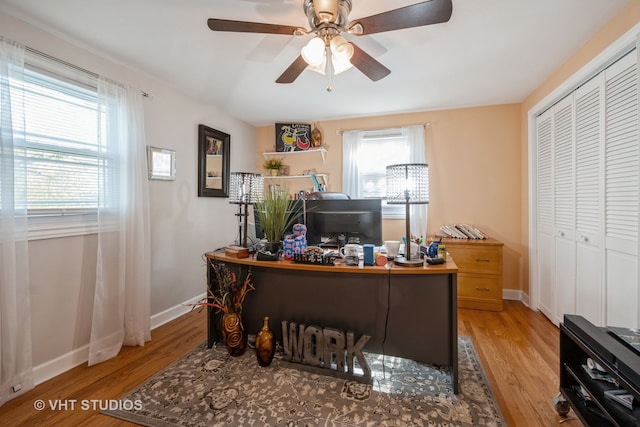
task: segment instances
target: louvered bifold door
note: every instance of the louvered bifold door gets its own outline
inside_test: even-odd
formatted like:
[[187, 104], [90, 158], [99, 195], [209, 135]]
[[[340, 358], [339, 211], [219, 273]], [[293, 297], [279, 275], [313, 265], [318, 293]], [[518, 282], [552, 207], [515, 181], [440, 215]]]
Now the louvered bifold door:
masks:
[[604, 107], [604, 75], [600, 74], [574, 91], [575, 115], [575, 169], [576, 183], [575, 187], [576, 217], [576, 314], [583, 316], [596, 325], [604, 326], [604, 306], [605, 296], [602, 249], [603, 241], [603, 210], [604, 206], [603, 195]]
[[552, 108], [536, 118], [537, 144], [536, 169], [537, 181], [536, 198], [537, 202], [536, 207], [536, 280], [539, 285], [540, 295], [538, 309], [550, 319], [555, 318], [555, 293], [553, 277], [553, 265], [552, 261], [553, 253], [553, 148]]
[[638, 133], [638, 84], [636, 52], [634, 50], [605, 70], [605, 203], [606, 321], [607, 325], [623, 326], [635, 328], [639, 326], [638, 239], [639, 217], [638, 197], [640, 189], [640, 155]]
[[574, 151], [575, 136], [573, 95], [569, 95], [554, 106], [553, 120], [554, 136], [553, 146], [554, 204], [554, 276], [556, 299], [556, 318], [552, 320], [557, 324], [563, 320], [564, 314], [575, 314], [576, 289], [575, 280], [575, 186]]

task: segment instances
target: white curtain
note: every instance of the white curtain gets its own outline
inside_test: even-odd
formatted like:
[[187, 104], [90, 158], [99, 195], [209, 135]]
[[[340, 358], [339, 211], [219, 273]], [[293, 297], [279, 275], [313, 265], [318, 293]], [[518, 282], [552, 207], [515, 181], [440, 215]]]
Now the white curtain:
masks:
[[[408, 135], [408, 139], [410, 150], [410, 163], [426, 163], [425, 144], [425, 129], [423, 125], [407, 126]], [[410, 215], [410, 228], [412, 232], [419, 236], [426, 236], [427, 228], [427, 213], [428, 205], [412, 205]]]
[[[358, 168], [358, 151], [365, 142], [366, 131], [347, 131], [343, 132], [343, 192], [348, 194], [353, 198], [362, 198], [362, 192], [360, 187], [361, 181]], [[409, 146], [409, 158], [406, 162], [413, 163], [422, 163], [426, 162], [425, 138], [424, 125], [415, 125], [401, 128], [402, 134]], [[427, 226], [427, 205], [411, 205], [411, 213], [410, 224], [412, 233], [419, 235], [426, 236]], [[404, 207], [402, 210], [402, 218], [404, 218]], [[378, 132], [382, 135], [385, 133], [381, 130]]]
[[96, 285], [90, 343], [89, 366], [116, 356], [123, 345], [142, 345], [150, 339], [150, 256], [149, 205], [142, 96], [139, 90], [127, 88], [101, 78], [98, 83], [100, 136], [99, 141], [99, 169], [98, 252]]
[[24, 47], [0, 38], [0, 405], [16, 396], [15, 390], [21, 388], [23, 392], [34, 387], [32, 366], [30, 299], [29, 298], [26, 181], [26, 164], [24, 130]]
[[347, 194], [352, 198], [356, 199], [362, 197], [359, 186], [360, 181], [359, 177], [358, 162], [358, 151], [361, 144], [362, 144], [364, 132], [360, 131], [345, 131], [343, 134], [343, 167], [342, 192]]

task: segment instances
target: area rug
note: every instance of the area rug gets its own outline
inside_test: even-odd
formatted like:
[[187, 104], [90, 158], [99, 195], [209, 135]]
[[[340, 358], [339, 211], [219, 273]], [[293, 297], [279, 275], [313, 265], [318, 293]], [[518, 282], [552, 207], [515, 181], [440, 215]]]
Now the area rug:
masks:
[[364, 353], [372, 372], [372, 380], [369, 384], [306, 371], [281, 361], [278, 354], [270, 367], [259, 367], [254, 353], [250, 349], [243, 357], [231, 358], [224, 347], [208, 349], [204, 343], [123, 397], [117, 407], [102, 413], [146, 426], [363, 426], [462, 426], [507, 426], [487, 381], [470, 338], [459, 337], [459, 394], [453, 395], [449, 368], [424, 364], [401, 358]]

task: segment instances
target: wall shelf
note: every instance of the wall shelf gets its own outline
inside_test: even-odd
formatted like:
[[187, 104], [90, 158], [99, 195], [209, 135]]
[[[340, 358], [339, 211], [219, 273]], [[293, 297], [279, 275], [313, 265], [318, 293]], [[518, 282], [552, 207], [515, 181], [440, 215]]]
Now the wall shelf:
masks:
[[[323, 165], [325, 162], [325, 158], [327, 150], [323, 147], [318, 147], [320, 148], [315, 148], [307, 150], [294, 151], [274, 152], [263, 152], [263, 156], [267, 161], [270, 157], [279, 156], [298, 155], [321, 154]], [[320, 176], [319, 174], [315, 176]]]
[[[303, 179], [308, 179], [312, 181], [311, 175], [280, 175], [276, 176], [264, 175], [264, 180], [275, 180], [282, 179], [286, 180]], [[328, 174], [315, 174], [316, 177], [325, 188], [328, 188]]]

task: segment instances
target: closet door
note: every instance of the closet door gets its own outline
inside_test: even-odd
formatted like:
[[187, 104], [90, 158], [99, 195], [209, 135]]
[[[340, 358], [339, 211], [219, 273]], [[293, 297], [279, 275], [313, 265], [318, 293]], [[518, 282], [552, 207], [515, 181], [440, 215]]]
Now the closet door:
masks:
[[633, 51], [605, 70], [605, 118], [606, 122], [605, 139], [605, 247], [606, 269], [606, 324], [636, 328], [640, 325], [638, 293], [638, 229], [639, 225], [638, 206], [640, 186], [640, 155], [638, 133], [638, 83], [636, 51]]
[[536, 167], [537, 183], [536, 204], [537, 210], [536, 214], [537, 220], [536, 274], [540, 292], [538, 309], [549, 319], [555, 319], [555, 293], [553, 275], [553, 259], [554, 255], [553, 234], [553, 134], [552, 118], [553, 110], [549, 109], [537, 118], [536, 124], [537, 138], [537, 150]]
[[604, 326], [604, 310], [605, 292], [603, 270], [603, 208], [603, 176], [602, 172], [604, 163], [604, 76], [600, 74], [576, 90], [574, 94], [575, 106], [575, 128], [576, 212], [576, 314], [581, 315], [596, 325]]
[[574, 314], [576, 294], [575, 279], [576, 258], [575, 247], [575, 179], [574, 154], [575, 134], [573, 96], [569, 95], [554, 106], [553, 121], [553, 132], [554, 136], [553, 145], [554, 207], [554, 276], [556, 299], [555, 317], [551, 319], [557, 324], [562, 321], [564, 314]]

